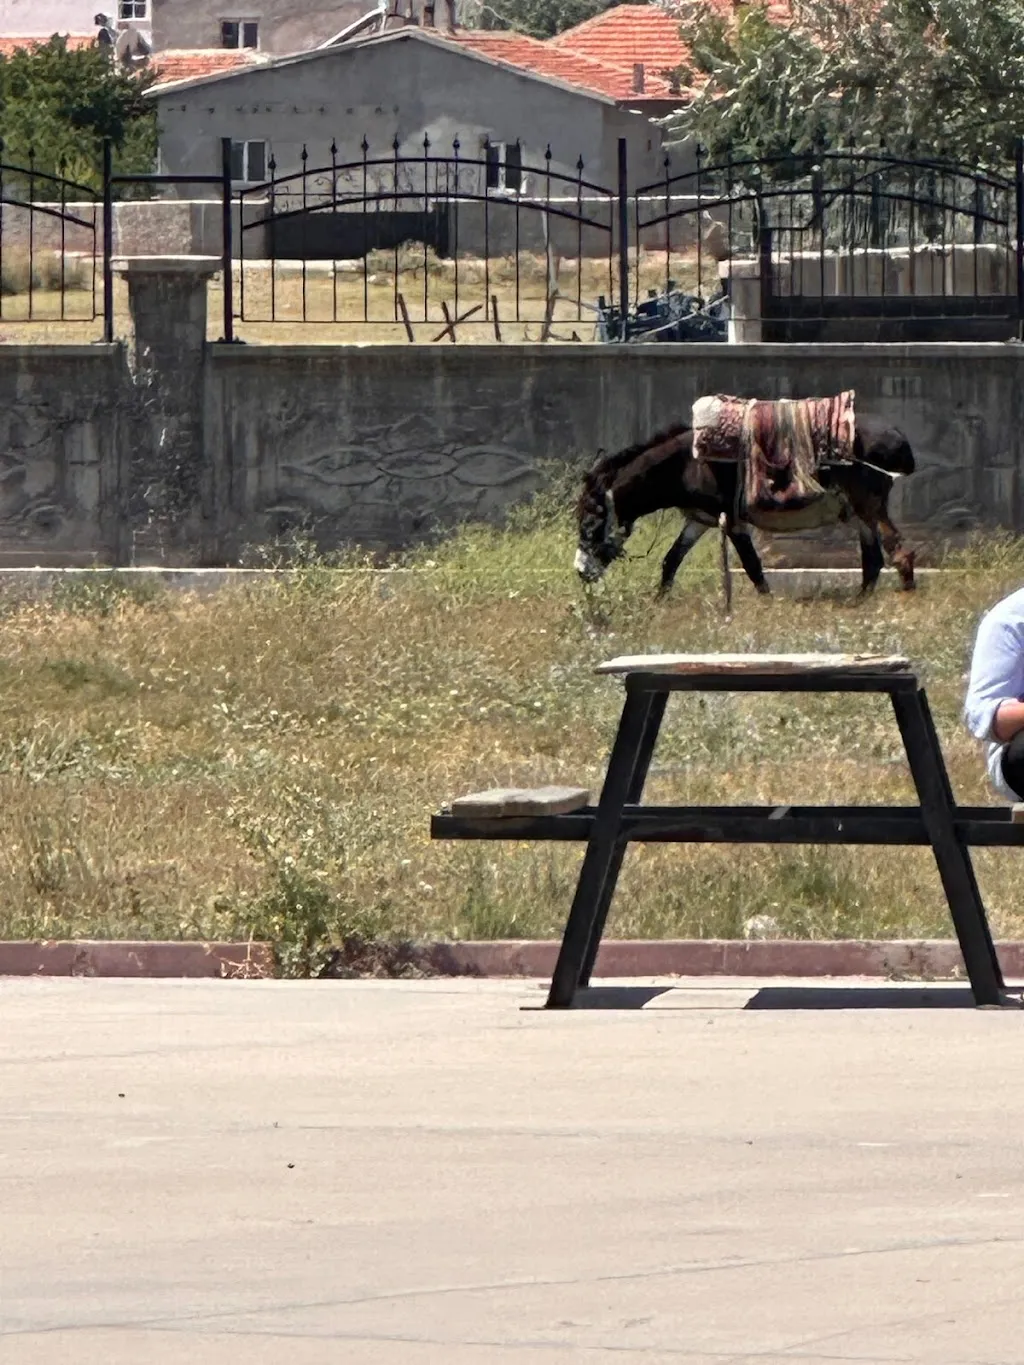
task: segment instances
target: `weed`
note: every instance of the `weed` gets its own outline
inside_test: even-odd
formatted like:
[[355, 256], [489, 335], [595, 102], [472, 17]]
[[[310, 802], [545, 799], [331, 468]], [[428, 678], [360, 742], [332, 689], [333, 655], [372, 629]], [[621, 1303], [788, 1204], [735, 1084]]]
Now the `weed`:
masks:
[[[1024, 579], [1023, 542], [991, 536], [945, 556], [946, 575], [909, 596], [882, 589], [864, 603], [760, 599], [737, 574], [734, 619], [724, 622], [712, 538], [695, 549], [668, 600], [655, 602], [659, 557], [679, 528], [671, 516], [639, 529], [595, 596], [586, 597], [573, 574], [572, 486], [544, 488], [501, 528], [469, 526], [382, 567], [357, 554], [324, 557], [301, 535], [265, 555], [293, 572], [204, 599], [163, 593], [148, 601], [122, 576], [68, 576], [45, 604], [5, 604], [0, 719], [0, 936], [270, 936], [286, 973], [405, 969], [401, 944], [423, 936], [557, 935], [563, 927], [581, 854], [577, 846], [431, 843], [428, 816], [447, 798], [480, 787], [564, 782], [599, 788], [622, 698], [617, 684], [593, 675], [593, 665], [612, 654], [669, 650], [834, 650], [906, 653], [921, 666], [958, 798], [969, 803], [991, 801], [978, 748], [963, 729], [960, 711], [973, 631], [982, 610]], [[608, 930], [613, 936], [738, 936], [759, 915], [783, 934], [812, 937], [950, 934], [939, 881], [926, 850], [634, 847], [630, 849]], [[646, 798], [669, 803], [905, 802], [915, 799], [891, 715], [879, 698], [744, 696], [672, 698]], [[1024, 932], [1014, 852], [978, 850], [977, 871], [999, 934]]]
[[114, 570], [89, 570], [58, 575], [50, 594], [50, 603], [55, 611], [74, 615], [107, 617], [123, 606], [152, 607], [166, 602], [166, 590], [160, 582], [152, 578], [121, 574]]

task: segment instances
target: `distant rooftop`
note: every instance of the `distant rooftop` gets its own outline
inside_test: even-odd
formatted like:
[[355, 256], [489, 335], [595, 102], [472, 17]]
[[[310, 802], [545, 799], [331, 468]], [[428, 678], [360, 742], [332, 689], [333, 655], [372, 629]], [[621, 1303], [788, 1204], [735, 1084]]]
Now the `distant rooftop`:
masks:
[[217, 49], [178, 50], [170, 49], [154, 53], [150, 59], [148, 69], [155, 73], [160, 86], [228, 72], [254, 65], [267, 64], [270, 59], [251, 49]]
[[[672, 85], [645, 62], [642, 89], [637, 88], [633, 60], [623, 63], [604, 60], [576, 50], [571, 46], [542, 41], [509, 31], [460, 30], [439, 35], [499, 62], [601, 94], [616, 101], [635, 97], [658, 99], [672, 98]], [[642, 10], [643, 6], [627, 7]]]

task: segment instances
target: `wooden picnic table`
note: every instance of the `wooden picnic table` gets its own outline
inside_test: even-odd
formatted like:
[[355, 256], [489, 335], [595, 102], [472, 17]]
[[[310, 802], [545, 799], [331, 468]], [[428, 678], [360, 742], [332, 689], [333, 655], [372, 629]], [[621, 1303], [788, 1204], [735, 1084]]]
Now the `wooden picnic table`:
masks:
[[[586, 792], [574, 803], [561, 788], [549, 798], [556, 813], [548, 813], [543, 793], [520, 793], [519, 806], [504, 792], [490, 814], [484, 793], [463, 812], [457, 802], [431, 819], [433, 838], [585, 841], [587, 846], [547, 1000], [548, 1007], [571, 1007], [578, 989], [588, 987], [627, 846], [630, 842], [911, 846], [931, 846], [977, 1005], [1007, 1004], [1003, 978], [971, 860], [970, 847], [1024, 845], [1024, 825], [1012, 823], [1010, 807], [963, 807], [956, 804], [926, 695], [909, 660], [898, 656], [819, 654], [677, 655], [624, 656], [599, 665], [596, 673], [624, 679], [625, 698], [598, 805], [586, 804]], [[735, 692], [886, 693], [890, 698], [918, 797], [917, 806], [651, 806], [640, 802], [670, 694], [678, 691]]]

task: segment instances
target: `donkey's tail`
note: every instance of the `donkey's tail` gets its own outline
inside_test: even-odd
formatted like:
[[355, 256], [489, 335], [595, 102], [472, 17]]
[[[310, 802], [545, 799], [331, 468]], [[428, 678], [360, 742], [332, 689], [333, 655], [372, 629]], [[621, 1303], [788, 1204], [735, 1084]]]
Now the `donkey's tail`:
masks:
[[728, 548], [729, 543], [728, 538], [729, 520], [727, 514], [722, 512], [719, 519], [721, 566], [726, 620], [730, 619], [732, 610], [732, 582]]

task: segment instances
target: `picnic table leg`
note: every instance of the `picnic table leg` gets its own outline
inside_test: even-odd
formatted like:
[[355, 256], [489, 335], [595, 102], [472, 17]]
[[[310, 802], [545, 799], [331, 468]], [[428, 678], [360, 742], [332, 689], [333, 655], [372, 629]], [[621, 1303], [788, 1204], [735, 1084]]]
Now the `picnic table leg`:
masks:
[[656, 695], [633, 687], [627, 681], [626, 697], [596, 813], [547, 999], [547, 1008], [565, 1008], [572, 1005], [607, 883], [613, 870], [622, 815]]
[[[653, 693], [626, 797], [626, 805], [636, 805], [641, 801], [648, 772], [659, 734], [668, 699], [668, 692]], [[589, 985], [628, 843], [620, 836], [616, 841], [613, 858], [599, 899], [592, 932], [578, 982], [579, 987], [584, 988]]]
[[977, 1005], [1005, 1004], [1003, 979], [968, 847], [956, 831], [953, 795], [940, 744], [924, 691], [920, 689], [912, 693], [894, 691], [890, 694], [933, 851], [975, 999]]

